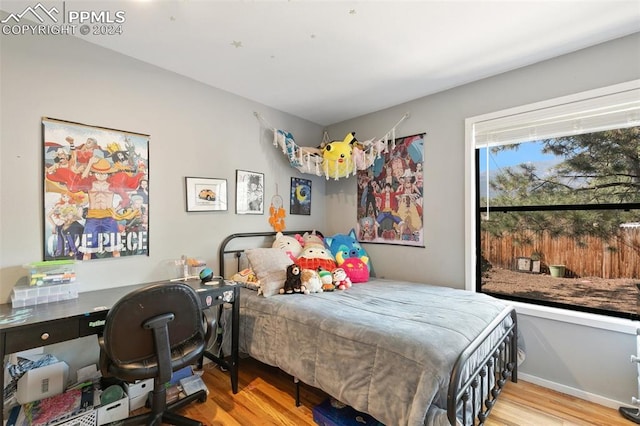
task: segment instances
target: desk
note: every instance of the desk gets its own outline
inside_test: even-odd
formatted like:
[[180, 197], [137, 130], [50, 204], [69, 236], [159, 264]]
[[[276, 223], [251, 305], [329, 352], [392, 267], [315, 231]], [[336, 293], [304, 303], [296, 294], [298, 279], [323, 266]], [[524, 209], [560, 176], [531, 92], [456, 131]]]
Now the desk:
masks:
[[[5, 355], [29, 349], [70, 340], [85, 336], [102, 333], [109, 308], [123, 296], [131, 291], [152, 283], [141, 284], [80, 293], [77, 299], [13, 309], [11, 304], [0, 304], [0, 359], [4, 361], [0, 371], [0, 384], [4, 383], [4, 363]], [[229, 369], [233, 393], [238, 393], [238, 362], [239, 306], [240, 286], [223, 283], [214, 285], [203, 285], [197, 280], [184, 282], [194, 288], [200, 297], [201, 305], [203, 309], [228, 303], [232, 305], [232, 351], [229, 362], [205, 351], [205, 357]], [[0, 408], [0, 425], [3, 425], [3, 410]]]

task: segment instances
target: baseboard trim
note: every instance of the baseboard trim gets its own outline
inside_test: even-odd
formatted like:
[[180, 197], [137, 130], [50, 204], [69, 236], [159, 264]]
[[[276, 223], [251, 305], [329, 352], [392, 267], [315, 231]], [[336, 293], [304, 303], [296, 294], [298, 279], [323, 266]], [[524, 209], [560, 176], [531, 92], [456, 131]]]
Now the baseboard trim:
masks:
[[[522, 380], [528, 382], [566, 394], [594, 403], [611, 408], [617, 409], [621, 406], [632, 406], [629, 402], [618, 401], [595, 394], [561, 384], [544, 379], [524, 373], [518, 372], [518, 380]], [[629, 401], [631, 400], [631, 396], [629, 396]]]

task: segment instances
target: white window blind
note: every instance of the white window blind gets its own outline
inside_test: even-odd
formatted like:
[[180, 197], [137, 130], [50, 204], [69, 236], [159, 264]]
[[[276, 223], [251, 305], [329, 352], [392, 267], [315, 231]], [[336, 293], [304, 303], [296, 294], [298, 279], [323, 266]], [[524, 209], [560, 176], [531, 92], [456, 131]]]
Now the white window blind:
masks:
[[575, 96], [570, 99], [565, 98], [547, 103], [519, 113], [505, 115], [474, 123], [473, 128], [475, 147], [480, 148], [553, 138], [557, 137], [589, 133], [619, 128], [626, 128], [640, 125], [640, 79], [612, 87]]
[[629, 82], [587, 92], [491, 114], [473, 122], [472, 127], [472, 143], [476, 149], [487, 148], [485, 169], [486, 213], [483, 219], [489, 219], [490, 181], [489, 177], [491, 170], [489, 147], [512, 144], [594, 132], [640, 126], [640, 79]]

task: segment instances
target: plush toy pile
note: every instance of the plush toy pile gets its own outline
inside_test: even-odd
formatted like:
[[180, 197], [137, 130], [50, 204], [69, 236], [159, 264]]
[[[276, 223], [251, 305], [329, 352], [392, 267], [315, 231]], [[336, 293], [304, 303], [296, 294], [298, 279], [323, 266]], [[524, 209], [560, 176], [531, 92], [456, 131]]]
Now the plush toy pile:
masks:
[[345, 270], [347, 277], [354, 283], [360, 283], [368, 281], [370, 273], [369, 262], [369, 258], [365, 251], [357, 240], [355, 230], [353, 228], [348, 234], [337, 234], [331, 237], [325, 238], [325, 244], [329, 249], [332, 255], [336, 260], [337, 265]]
[[370, 275], [369, 258], [357, 239], [353, 229], [347, 234], [337, 234], [333, 236], [324, 238], [316, 232], [292, 235], [288, 235], [278, 232], [272, 246], [284, 251], [293, 263], [287, 269], [287, 277], [279, 294], [306, 294], [348, 289], [355, 283], [363, 283], [368, 281]]

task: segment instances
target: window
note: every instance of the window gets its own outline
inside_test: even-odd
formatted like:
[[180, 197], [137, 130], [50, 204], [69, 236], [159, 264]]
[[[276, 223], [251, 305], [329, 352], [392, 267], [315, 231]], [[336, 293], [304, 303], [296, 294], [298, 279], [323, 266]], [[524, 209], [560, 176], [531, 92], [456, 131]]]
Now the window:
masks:
[[640, 119], [640, 80], [466, 120], [468, 178], [467, 197], [467, 288], [512, 300], [640, 320]]

